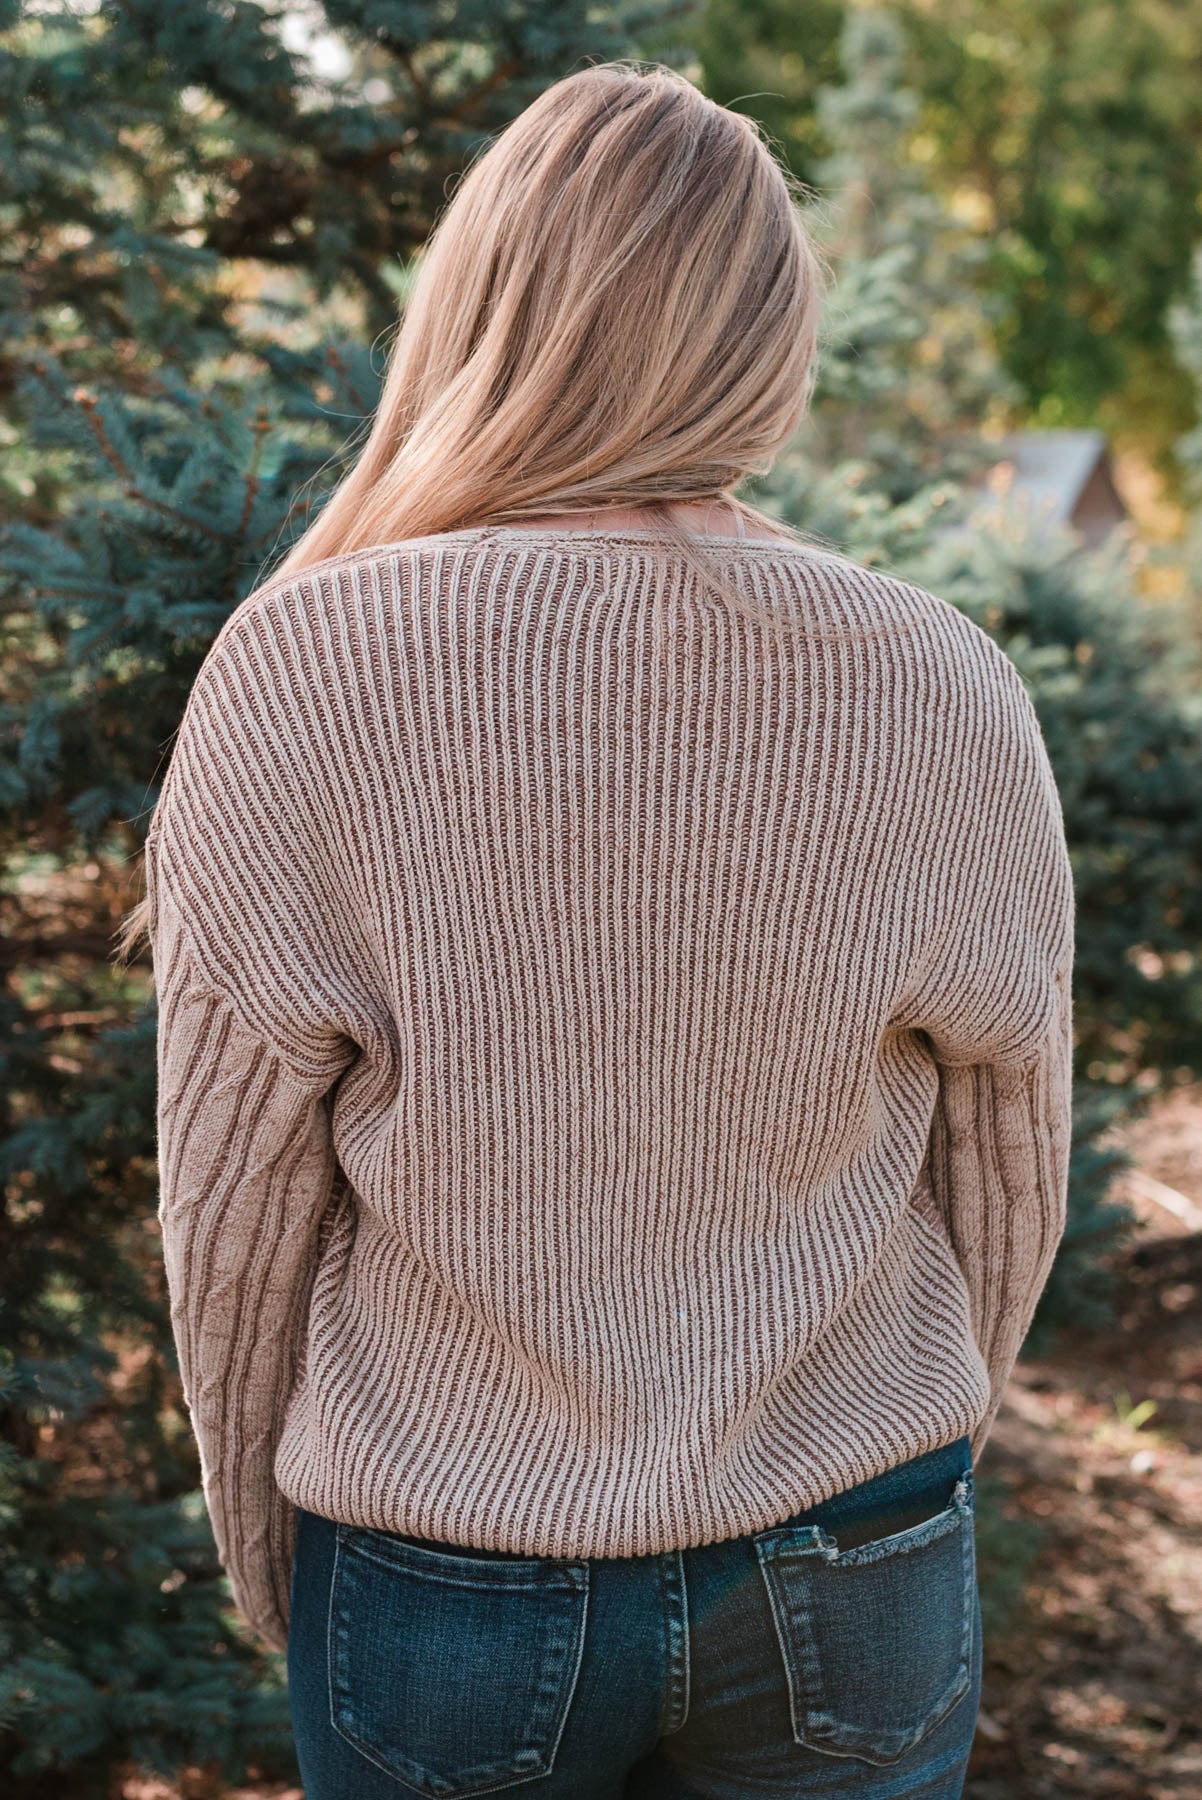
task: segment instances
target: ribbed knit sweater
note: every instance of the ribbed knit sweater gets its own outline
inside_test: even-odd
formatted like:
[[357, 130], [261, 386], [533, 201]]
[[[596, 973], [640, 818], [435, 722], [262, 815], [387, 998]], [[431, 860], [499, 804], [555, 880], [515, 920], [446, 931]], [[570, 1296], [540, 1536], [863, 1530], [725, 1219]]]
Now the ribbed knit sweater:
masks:
[[147, 877], [158, 1010], [159, 1208], [176, 1343], [217, 1545], [240, 1610], [271, 1644], [286, 1644], [295, 1506], [365, 1526], [534, 1555], [634, 1556], [747, 1534], [968, 1431], [979, 1454], [1064, 1229], [1071, 1112], [1073, 889], [1060, 805], [1038, 720], [1016, 666], [968, 616], [917, 586], [802, 545], [710, 536], [702, 543], [753, 605], [807, 623], [785, 635], [744, 616], [643, 531], [515, 527], [477, 527], [357, 552], [263, 585], [223, 625], [192, 687], [147, 841]]

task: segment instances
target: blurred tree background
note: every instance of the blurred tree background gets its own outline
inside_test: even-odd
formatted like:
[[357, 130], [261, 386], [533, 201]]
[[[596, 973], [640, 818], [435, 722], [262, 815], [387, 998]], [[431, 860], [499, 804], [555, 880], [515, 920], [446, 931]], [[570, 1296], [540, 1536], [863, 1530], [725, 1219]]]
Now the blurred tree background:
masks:
[[[1028, 680], [1061, 786], [1079, 898], [1076, 1128], [1069, 1229], [1032, 1337], [1110, 1326], [1111, 1255], [1127, 1230], [1111, 1128], [1202, 1071], [1202, 718], [1197, 597], [1202, 579], [1202, 211], [1202, 5], [1101, 4], [1088, 10], [1029, 0], [909, 0], [889, 10], [791, 0], [629, 4], [198, 0], [0, 0], [0, 432], [6, 652], [2, 677], [4, 1208], [0, 1223], [0, 1786], [18, 1800], [107, 1798], [129, 1770], [200, 1770], [215, 1782], [292, 1773], [283, 1670], [240, 1630], [216, 1563], [171, 1353], [155, 1221], [153, 1001], [148, 961], [120, 968], [110, 934], [140, 890], [139, 849], [189, 687], [210, 640], [328, 491], [370, 411], [413, 261], [466, 161], [545, 86], [589, 58], [648, 55], [680, 66], [718, 100], [756, 116], [814, 196], [809, 216], [835, 271], [813, 416], [753, 499], [959, 604], [999, 640]], [[1099, 551], [980, 507], [1001, 430], [1098, 425], [1142, 467], [1173, 525], [1165, 544], [1119, 538]]]
[[[1154, 0], [1097, 0], [1087, 8], [1050, 0], [903, 0], [891, 9], [902, 31], [902, 80], [917, 102], [905, 153], [984, 248], [979, 287], [994, 307], [994, 342], [1002, 367], [1019, 384], [1026, 416], [1044, 425], [1098, 424], [1144, 446], [1167, 478], [1174, 474], [1173, 443], [1191, 423], [1195, 397], [1181, 382], [1167, 312], [1187, 286], [1191, 251], [1199, 237], [1202, 160], [1202, 8]], [[832, 145], [816, 103], [820, 88], [835, 79], [846, 6], [777, 0], [711, 0], [691, 37], [697, 48], [705, 90], [722, 103], [755, 113], [778, 138], [798, 175], [811, 182]]]

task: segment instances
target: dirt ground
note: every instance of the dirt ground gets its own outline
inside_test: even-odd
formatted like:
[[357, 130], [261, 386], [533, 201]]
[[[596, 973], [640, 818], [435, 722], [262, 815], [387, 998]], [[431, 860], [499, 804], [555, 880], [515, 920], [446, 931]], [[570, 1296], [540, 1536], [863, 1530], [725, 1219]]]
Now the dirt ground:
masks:
[[[1002, 1534], [979, 1544], [984, 1565], [994, 1559], [1001, 1617], [992, 1627], [987, 1610], [984, 1687], [965, 1800], [1202, 1800], [1202, 1092], [1201, 1088], [1180, 1093], [1129, 1136], [1139, 1166], [1126, 1191], [1141, 1224], [1117, 1265], [1117, 1326], [1110, 1336], [1063, 1334], [1053, 1356], [1020, 1362], [979, 1463], [979, 1487], [992, 1487]], [[222, 1793], [200, 1778], [173, 1789], [135, 1776], [116, 1789], [114, 1800], [301, 1800], [300, 1789], [271, 1784]]]
[[1129, 1193], [1141, 1227], [1118, 1263], [1117, 1328], [1110, 1337], [1065, 1333], [1047, 1361], [1021, 1360], [980, 1462], [981, 1475], [1002, 1489], [1005, 1514], [1034, 1526], [1034, 1551], [1008, 1628], [988, 1640], [982, 1706], [966, 1800], [1045, 1800], [1068, 1795], [1110, 1800], [1202, 1800], [1202, 1216], [1202, 1092], [1183, 1093], [1129, 1138], [1140, 1159]]

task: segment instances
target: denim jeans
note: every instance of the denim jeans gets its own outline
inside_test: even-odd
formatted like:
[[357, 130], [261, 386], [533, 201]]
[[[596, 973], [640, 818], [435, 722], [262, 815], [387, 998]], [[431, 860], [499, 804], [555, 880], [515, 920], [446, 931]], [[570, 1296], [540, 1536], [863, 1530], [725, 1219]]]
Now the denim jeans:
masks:
[[471, 1549], [336, 1523], [301, 1511], [294, 1560], [288, 1666], [292, 1717], [306, 1800], [448, 1800], [493, 1793], [547, 1800], [740, 1800], [759, 1797], [955, 1800], [961, 1795], [980, 1699], [981, 1643], [972, 1462], [967, 1436], [890, 1469], [768, 1529], [694, 1548], [628, 1558], [553, 1558]]

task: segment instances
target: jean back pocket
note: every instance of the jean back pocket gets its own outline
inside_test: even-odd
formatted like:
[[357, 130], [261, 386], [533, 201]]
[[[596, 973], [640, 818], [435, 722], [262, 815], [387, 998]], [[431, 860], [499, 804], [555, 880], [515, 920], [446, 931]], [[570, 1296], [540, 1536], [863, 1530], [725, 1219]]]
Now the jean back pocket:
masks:
[[753, 1541], [784, 1663], [795, 1741], [813, 1749], [887, 1765], [900, 1759], [945, 1718], [970, 1687], [977, 1582], [973, 1474], [968, 1468], [957, 1479], [946, 1507], [906, 1528], [840, 1549], [837, 1539], [819, 1524], [781, 1526], [754, 1534]]
[[428, 1548], [389, 1534], [340, 1524], [337, 1529], [329, 1615], [330, 1720], [337, 1731], [378, 1767], [431, 1800], [449, 1800], [508, 1787], [550, 1773], [573, 1696], [583, 1651], [590, 1574], [586, 1560], [517, 1557], [493, 1560], [466, 1550]]

